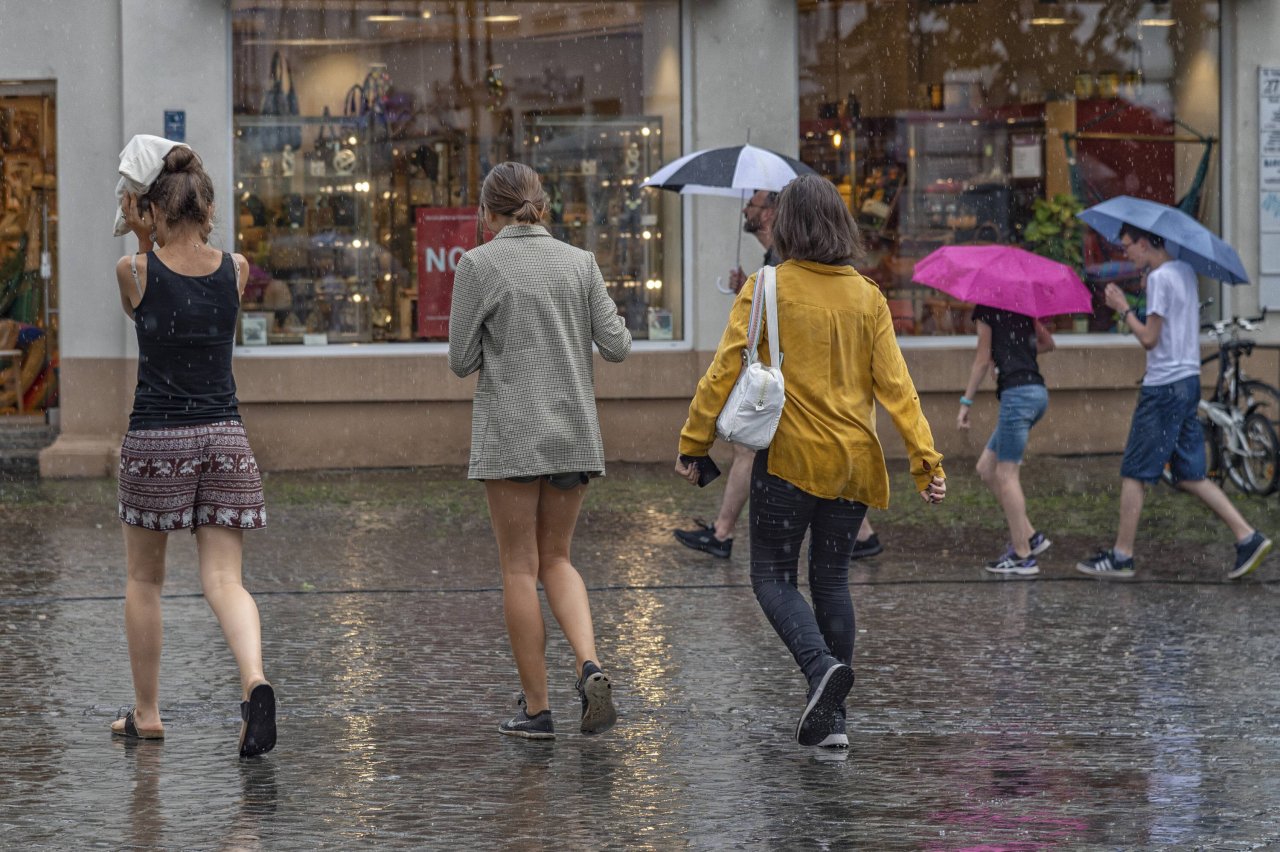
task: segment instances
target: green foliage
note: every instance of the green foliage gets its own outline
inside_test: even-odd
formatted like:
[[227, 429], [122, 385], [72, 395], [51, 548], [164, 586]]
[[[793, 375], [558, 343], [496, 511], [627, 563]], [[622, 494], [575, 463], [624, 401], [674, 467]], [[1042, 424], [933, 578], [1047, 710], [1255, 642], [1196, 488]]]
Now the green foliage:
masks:
[[1083, 224], [1076, 216], [1085, 208], [1078, 199], [1068, 194], [1058, 194], [1049, 199], [1037, 199], [1033, 206], [1033, 219], [1025, 228], [1023, 234], [1026, 246], [1031, 251], [1045, 257], [1071, 266], [1080, 272], [1083, 264], [1082, 244]]

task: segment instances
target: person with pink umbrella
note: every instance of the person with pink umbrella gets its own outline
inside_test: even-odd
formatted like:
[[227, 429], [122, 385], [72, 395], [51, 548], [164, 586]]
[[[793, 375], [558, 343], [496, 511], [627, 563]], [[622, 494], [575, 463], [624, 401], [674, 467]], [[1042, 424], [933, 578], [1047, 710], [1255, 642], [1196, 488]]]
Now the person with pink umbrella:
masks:
[[1000, 408], [998, 422], [975, 467], [1005, 513], [1010, 538], [1004, 554], [984, 567], [993, 574], [1034, 577], [1040, 571], [1036, 558], [1050, 547], [1051, 541], [1030, 523], [1020, 482], [1020, 469], [1031, 428], [1043, 417], [1048, 405], [1048, 391], [1038, 366], [1037, 355], [1055, 348], [1051, 333], [1038, 319], [1056, 314], [1089, 311], [1091, 300], [1087, 289], [1070, 267], [1011, 246], [945, 246], [920, 261], [913, 276], [916, 280], [977, 305], [973, 313], [978, 339], [977, 349], [957, 417], [958, 429], [971, 429], [970, 414], [978, 389], [990, 369], [994, 369]]
[[1009, 542], [1004, 553], [984, 568], [993, 574], [1031, 576], [1040, 573], [1036, 557], [1048, 549], [1052, 543], [1042, 532], [1036, 531], [1028, 518], [1025, 499], [1020, 482], [1020, 470], [1030, 430], [1047, 411], [1049, 395], [1044, 380], [1038, 369], [1037, 353], [1052, 351], [1055, 345], [1050, 331], [1036, 319], [1020, 313], [979, 305], [973, 311], [978, 343], [965, 392], [960, 399], [957, 427], [962, 430], [970, 430], [970, 410], [979, 387], [990, 369], [995, 371], [999, 412], [997, 425], [976, 463], [976, 470], [1003, 509], [1009, 530]]

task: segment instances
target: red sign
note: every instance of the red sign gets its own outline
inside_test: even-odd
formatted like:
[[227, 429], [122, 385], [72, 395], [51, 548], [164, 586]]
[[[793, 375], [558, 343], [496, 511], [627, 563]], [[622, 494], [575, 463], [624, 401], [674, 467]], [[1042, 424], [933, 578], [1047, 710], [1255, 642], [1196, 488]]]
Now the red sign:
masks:
[[476, 232], [477, 208], [444, 208], [420, 207], [416, 210], [416, 224], [418, 275], [418, 338], [447, 338], [452, 291], [456, 266], [463, 253], [476, 245]]

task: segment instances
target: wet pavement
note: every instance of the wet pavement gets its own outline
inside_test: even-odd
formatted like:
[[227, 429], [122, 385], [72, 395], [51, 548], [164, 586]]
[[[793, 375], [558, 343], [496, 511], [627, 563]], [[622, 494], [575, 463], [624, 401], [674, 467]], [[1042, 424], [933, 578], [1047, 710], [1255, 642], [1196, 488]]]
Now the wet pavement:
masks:
[[[988, 579], [977, 567], [1003, 542], [991, 501], [958, 466], [952, 473], [954, 502], [934, 512], [898, 494], [893, 512], [875, 514], [887, 553], [856, 566], [851, 578], [859, 629], [847, 753], [819, 753], [791, 741], [804, 683], [750, 595], [744, 537], [727, 563], [680, 548], [669, 536], [694, 511], [711, 514], [719, 492], [697, 493], [658, 468], [621, 467], [591, 489], [574, 556], [590, 587], [601, 655], [617, 686], [621, 719], [616, 730], [595, 739], [576, 735], [572, 657], [557, 629], [548, 631], [553, 707], [561, 736], [554, 744], [517, 741], [496, 734], [518, 688], [502, 625], [496, 561], [480, 490], [451, 470], [269, 476], [270, 528], [246, 537], [246, 577], [262, 611], [267, 672], [280, 696], [281, 745], [262, 760], [237, 760], [238, 688], [234, 664], [199, 590], [190, 536], [171, 536], [161, 707], [169, 737], [162, 743], [126, 743], [107, 736], [107, 724], [132, 700], [122, 615], [123, 559], [110, 482], [0, 485], [0, 810], [0, 845], [5, 848], [272, 849], [367, 848], [890, 849], [1271, 848], [1280, 840], [1280, 690], [1280, 557], [1239, 584], [1221, 580], [1229, 547], [1200, 510], [1174, 494], [1152, 499], [1136, 582], [1107, 584], [1076, 575], [1070, 565], [1114, 532], [1114, 458], [1043, 467], [1028, 492], [1031, 510], [1061, 530], [1037, 580]], [[1280, 523], [1280, 500], [1242, 503], [1258, 525]]]

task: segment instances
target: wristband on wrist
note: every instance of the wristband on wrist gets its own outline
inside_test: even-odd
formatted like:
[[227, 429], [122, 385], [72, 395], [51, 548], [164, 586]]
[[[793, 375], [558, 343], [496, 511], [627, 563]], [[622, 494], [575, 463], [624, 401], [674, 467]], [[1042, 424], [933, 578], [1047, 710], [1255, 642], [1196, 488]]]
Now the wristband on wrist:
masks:
[[972, 399], [971, 399], [966, 396], [962, 395], [959, 401], [962, 406], [970, 407], [974, 404]]
[[1134, 309], [1131, 307], [1125, 310], [1121, 317], [1121, 321], [1127, 320], [1128, 316], [1135, 313]]

